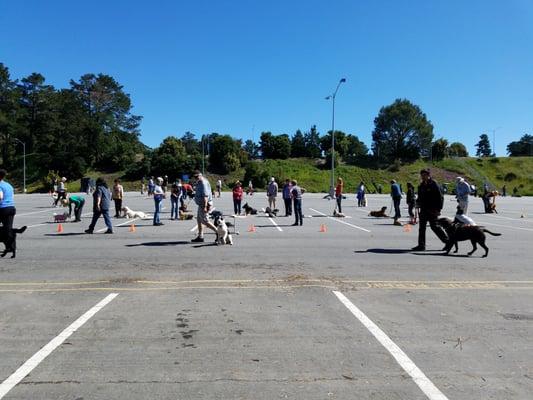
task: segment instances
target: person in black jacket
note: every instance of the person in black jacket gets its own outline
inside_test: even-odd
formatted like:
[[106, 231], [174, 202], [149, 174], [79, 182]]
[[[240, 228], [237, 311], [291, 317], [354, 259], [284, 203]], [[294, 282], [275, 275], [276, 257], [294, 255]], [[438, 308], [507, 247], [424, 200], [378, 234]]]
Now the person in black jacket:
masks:
[[431, 178], [429, 170], [425, 169], [420, 171], [421, 178], [421, 182], [418, 188], [418, 194], [416, 202], [417, 206], [419, 209], [419, 228], [418, 245], [411, 250], [416, 251], [422, 251], [426, 249], [426, 227], [428, 221], [431, 228], [441, 241], [446, 244], [448, 240], [446, 232], [437, 224], [437, 220], [443, 207], [444, 198], [440, 188], [436, 181]]

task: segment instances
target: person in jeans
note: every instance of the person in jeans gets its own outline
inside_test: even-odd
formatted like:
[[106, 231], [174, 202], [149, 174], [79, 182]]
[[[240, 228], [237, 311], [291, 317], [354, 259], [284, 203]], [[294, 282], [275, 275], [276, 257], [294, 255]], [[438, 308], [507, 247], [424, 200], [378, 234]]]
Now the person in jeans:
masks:
[[462, 209], [464, 214], [466, 215], [468, 210], [469, 196], [471, 189], [469, 184], [465, 180], [465, 179], [460, 176], [456, 178], [456, 197], [458, 204]]
[[284, 201], [285, 209], [285, 217], [291, 216], [292, 214], [292, 204], [291, 191], [292, 187], [290, 179], [286, 179], [282, 191], [282, 196]]
[[163, 182], [163, 178], [158, 177], [155, 184], [153, 194], [155, 210], [153, 220], [153, 226], [159, 226], [164, 225], [160, 220], [161, 209], [162, 207], [162, 202], [165, 197], [165, 193], [162, 187]]
[[292, 180], [292, 184], [291, 195], [293, 199], [293, 205], [295, 217], [295, 222], [292, 226], [304, 225], [303, 224], [302, 201], [303, 189], [298, 186], [296, 180]]
[[182, 187], [181, 180], [178, 179], [172, 186], [171, 189], [171, 198], [170, 196], [171, 202], [171, 220], [178, 220], [179, 218], [179, 206], [181, 198], [182, 192]]
[[92, 234], [95, 226], [100, 216], [103, 216], [107, 229], [106, 234], [113, 234], [113, 229], [111, 221], [109, 214], [110, 205], [111, 201], [111, 194], [106, 183], [104, 179], [100, 177], [96, 181], [96, 188], [93, 194], [93, 216], [89, 228], [84, 232], [88, 234]]
[[391, 196], [393, 201], [395, 213], [394, 218], [394, 225], [398, 225], [401, 226], [399, 219], [401, 217], [400, 208], [400, 204], [402, 197], [402, 192], [400, 186], [395, 180], [390, 180], [391, 186]]
[[234, 215], [240, 215], [241, 213], [241, 205], [242, 201], [243, 193], [242, 185], [240, 181], [237, 181], [232, 191], [234, 208]]
[[121, 184], [120, 179], [116, 179], [115, 178], [114, 183], [112, 190], [112, 198], [114, 202], [115, 206], [115, 218], [119, 218], [121, 217], [122, 209], [122, 204], [124, 192], [123, 186]]
[[339, 213], [342, 213], [342, 206], [341, 206], [343, 194], [343, 179], [339, 177], [337, 180], [337, 184], [335, 189], [336, 205]]
[[195, 202], [198, 206], [197, 216], [198, 236], [190, 242], [197, 243], [204, 242], [203, 231], [203, 227], [204, 225], [216, 233], [216, 228], [209, 220], [209, 213], [213, 205], [213, 199], [212, 190], [209, 181], [203, 177], [203, 176], [199, 171], [195, 171], [194, 176], [197, 180], [197, 184], [194, 199]]
[[431, 178], [429, 170], [424, 169], [420, 171], [421, 178], [421, 182], [418, 188], [417, 205], [419, 209], [419, 226], [418, 245], [411, 250], [416, 251], [424, 251], [426, 248], [426, 231], [427, 223], [429, 222], [431, 228], [441, 241], [446, 244], [448, 240], [446, 232], [437, 223], [437, 221], [443, 206], [444, 199], [439, 185]]

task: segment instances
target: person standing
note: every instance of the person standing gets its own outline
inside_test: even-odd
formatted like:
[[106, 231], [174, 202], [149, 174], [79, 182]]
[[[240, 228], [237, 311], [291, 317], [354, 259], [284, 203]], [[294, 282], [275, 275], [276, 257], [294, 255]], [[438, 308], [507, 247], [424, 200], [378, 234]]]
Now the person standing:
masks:
[[391, 185], [391, 195], [393, 202], [395, 212], [394, 219], [394, 225], [402, 226], [399, 220], [399, 218], [401, 218], [400, 208], [400, 204], [402, 197], [402, 192], [400, 186], [396, 181], [397, 180], [392, 180], [390, 181]]
[[303, 189], [299, 187], [296, 180], [292, 180], [291, 195], [293, 199], [293, 206], [295, 217], [295, 222], [292, 226], [304, 225], [303, 224], [302, 201]]
[[416, 251], [422, 251], [426, 249], [426, 230], [428, 221], [433, 231], [442, 242], [446, 244], [448, 240], [446, 232], [436, 223], [443, 206], [444, 199], [440, 188], [436, 181], [431, 178], [430, 171], [426, 169], [420, 171], [421, 182], [418, 188], [418, 194], [416, 202], [417, 206], [419, 209], [419, 226], [418, 245], [411, 250]]
[[272, 210], [276, 209], [276, 200], [278, 192], [278, 185], [276, 182], [274, 177], [271, 177], [270, 183], [269, 184], [267, 188], [268, 203], [270, 208]]
[[291, 193], [292, 187], [290, 179], [286, 179], [284, 185], [282, 189], [282, 197], [284, 201], [285, 209], [285, 217], [291, 216], [292, 214], [292, 202]]
[[361, 181], [357, 189], [356, 198], [357, 196], [358, 203], [358, 207], [364, 207], [365, 197], [365, 187], [363, 182]]
[[179, 218], [179, 206], [181, 198], [182, 192], [182, 185], [180, 180], [179, 179], [172, 185], [171, 190], [171, 198], [170, 196], [171, 204], [171, 220], [178, 220]]
[[2, 225], [1, 229], [3, 230], [5, 239], [5, 252], [13, 252], [15, 244], [13, 229], [14, 216], [16, 215], [16, 210], [14, 202], [14, 190], [11, 184], [5, 181], [4, 179], [7, 174], [6, 170], [0, 168], [0, 221]]
[[168, 175], [166, 175], [163, 177], [163, 181], [161, 186], [164, 194], [166, 195], [167, 190], [168, 186]]
[[116, 179], [115, 178], [114, 183], [112, 190], [112, 198], [114, 202], [115, 206], [115, 214], [114, 218], [119, 218], [121, 217], [122, 209], [122, 203], [124, 194], [124, 190], [122, 185], [120, 179]]
[[67, 197], [66, 182], [67, 181], [66, 177], [62, 177], [58, 185], [57, 192], [57, 198], [55, 199], [54, 206], [57, 207], [58, 203], [63, 201]]
[[109, 210], [111, 201], [111, 194], [106, 183], [104, 179], [100, 177], [96, 181], [96, 188], [93, 194], [93, 216], [89, 228], [84, 232], [88, 234], [93, 234], [94, 228], [100, 216], [103, 216], [105, 223], [107, 227], [106, 234], [113, 234], [113, 228], [109, 214]]
[[253, 185], [252, 180], [250, 180], [248, 185], [247, 194], [248, 195], [252, 196], [253, 194], [254, 188], [253, 190]]
[[148, 196], [154, 195], [153, 194], [153, 193], [155, 186], [154, 178], [153, 176], [149, 178], [148, 185]]
[[240, 215], [241, 213], [241, 205], [242, 201], [243, 193], [242, 185], [240, 181], [237, 181], [232, 191], [234, 210], [234, 215]]
[[410, 224], [416, 224], [416, 217], [414, 213], [414, 210], [416, 202], [416, 196], [414, 187], [412, 183], [408, 182], [407, 185], [406, 201], [408, 206], [408, 211], [410, 219]]
[[223, 180], [218, 179], [216, 185], [216, 190], [218, 199], [219, 198], [221, 197], [222, 181]]
[[341, 203], [342, 205], [343, 189], [343, 180], [340, 176], [337, 179], [337, 184], [335, 189], [336, 205], [337, 208], [339, 213], [342, 213], [342, 208]]
[[467, 216], [468, 204], [469, 203], [470, 185], [462, 177], [458, 176], [456, 179], [456, 198], [459, 206], [463, 210], [463, 214]]
[[160, 220], [160, 216], [162, 208], [162, 202], [166, 195], [163, 190], [162, 185], [164, 181], [162, 177], [158, 177], [155, 184], [153, 194], [155, 210], [153, 220], [153, 226], [159, 226], [164, 225]]
[[75, 220], [72, 222], [80, 222], [81, 220], [81, 216], [84, 204], [85, 204], [85, 200], [82, 196], [76, 195], [69, 195], [67, 199], [63, 201], [64, 205], [69, 207], [69, 218], [71, 218], [72, 212], [72, 207], [74, 204], [74, 210]]
[[144, 195], [145, 189], [145, 178], [143, 175], [143, 178], [141, 180], [141, 195]]
[[196, 190], [194, 198], [195, 202], [198, 206], [197, 216], [198, 236], [190, 242], [197, 243], [204, 242], [203, 231], [203, 227], [204, 225], [216, 233], [216, 228], [209, 220], [209, 213], [213, 205], [212, 191], [209, 183], [199, 171], [195, 171], [194, 176], [197, 180]]

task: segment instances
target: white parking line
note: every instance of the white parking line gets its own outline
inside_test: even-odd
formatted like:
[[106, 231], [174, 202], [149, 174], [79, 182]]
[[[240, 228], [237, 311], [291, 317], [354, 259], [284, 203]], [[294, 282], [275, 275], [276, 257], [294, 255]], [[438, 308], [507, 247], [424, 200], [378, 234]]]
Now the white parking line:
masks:
[[272, 224], [276, 227], [278, 231], [283, 232], [282, 228], [279, 226], [278, 225], [273, 219], [269, 217], [268, 219], [269, 219]]
[[193, 226], [190, 230], [192, 232], [193, 232], [198, 229], [198, 225], [197, 224]]
[[0, 400], [15, 386], [22, 380], [49, 355], [69, 337], [88, 321], [92, 317], [116, 297], [119, 293], [111, 293], [75, 321], [36, 353], [29, 359], [10, 376], [0, 384]]
[[398, 363], [411, 377], [418, 386], [426, 395], [431, 400], [449, 400], [425, 375], [405, 353], [370, 319], [347, 298], [341, 292], [333, 291], [336, 296], [348, 309], [390, 353]]
[[[141, 219], [142, 218], [137, 218], [129, 220], [128, 220], [122, 223], [115, 225], [115, 227], [118, 227], [133, 223], [134, 222]], [[107, 230], [107, 227], [100, 229], [96, 231], [98, 233], [103, 232]]]
[[497, 215], [491, 215], [490, 218], [496, 218], [510, 220], [514, 221], [527, 222], [533, 222], [533, 220], [531, 220], [524, 218], [514, 218]]
[[512, 229], [523, 230], [531, 232], [533, 232], [533, 229], [529, 228], [525, 228], [512, 226], [497, 224], [492, 223], [483, 221], [478, 221], [479, 223], [479, 225], [491, 225], [505, 228]]
[[309, 208], [310, 210], [335, 221], [363, 231], [370, 233], [371, 231], [369, 230], [347, 222], [341, 220], [340, 218], [336, 217], [327, 216], [327, 215], [319, 211], [312, 208]]
[[25, 213], [20, 214], [16, 214], [17, 217], [27, 216], [30, 215], [42, 213], [51, 212], [57, 211], [57, 209], [52, 207], [45, 210], [38, 211]]

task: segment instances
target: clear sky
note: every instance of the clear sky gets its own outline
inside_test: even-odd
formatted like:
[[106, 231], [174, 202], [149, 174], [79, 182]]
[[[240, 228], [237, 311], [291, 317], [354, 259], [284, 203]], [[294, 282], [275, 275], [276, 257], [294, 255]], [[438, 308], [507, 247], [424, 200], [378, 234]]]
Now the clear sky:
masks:
[[135, 113], [143, 116], [141, 140], [150, 146], [157, 146], [164, 137], [190, 131], [198, 135], [217, 131], [246, 139], [265, 130], [292, 135], [297, 129], [306, 130], [315, 123], [322, 134], [331, 128], [331, 104], [323, 98], [332, 92], [341, 77], [348, 79], [337, 94], [336, 129], [357, 135], [370, 147], [373, 121], [381, 106], [392, 103], [396, 98], [407, 98], [422, 108], [435, 127], [435, 136], [464, 143], [472, 154], [481, 133], [488, 133], [491, 141], [496, 127], [496, 153], [506, 155], [506, 145], [526, 133], [533, 134], [533, 0], [341, 0], [270, 1], [248, 0], [176, 1], [100, 0], [85, 1], [59, 0], [0, 0], [0, 60], [10, 68], [13, 78], [20, 78], [39, 71], [56, 87], [67, 87], [69, 79], [77, 79], [84, 73], [106, 73], [117, 79], [131, 96]]

